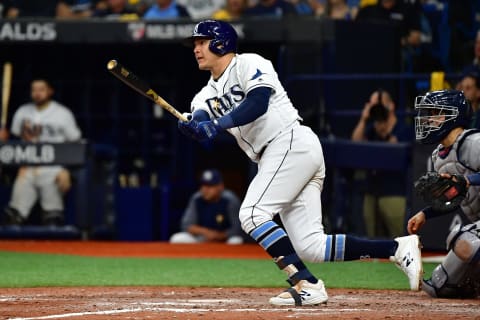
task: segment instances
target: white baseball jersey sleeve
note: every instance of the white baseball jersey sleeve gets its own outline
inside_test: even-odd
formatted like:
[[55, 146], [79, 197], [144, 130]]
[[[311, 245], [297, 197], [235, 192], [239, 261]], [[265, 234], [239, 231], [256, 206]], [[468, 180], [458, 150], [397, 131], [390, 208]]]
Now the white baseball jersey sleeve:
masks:
[[256, 54], [241, 54], [235, 56], [220, 78], [216, 80], [210, 78], [209, 82], [194, 98], [191, 105], [192, 113], [197, 110], [206, 110], [212, 119], [218, 118], [229, 113], [240, 105], [250, 91], [258, 87], [268, 87], [272, 89], [267, 112], [252, 122], [243, 126], [235, 127], [227, 130], [235, 137], [240, 147], [252, 160], [257, 161], [263, 149], [268, 143], [282, 132], [287, 130], [300, 119], [298, 112], [293, 106], [278, 78], [271, 62]]
[[21, 106], [14, 115], [11, 128], [12, 135], [21, 136], [24, 130], [30, 130], [30, 134], [36, 137], [36, 142], [47, 142], [58, 143], [77, 140], [81, 138], [81, 132], [77, 125], [73, 115], [69, 109], [55, 101], [51, 101], [49, 106], [43, 110], [39, 110], [31, 103]]

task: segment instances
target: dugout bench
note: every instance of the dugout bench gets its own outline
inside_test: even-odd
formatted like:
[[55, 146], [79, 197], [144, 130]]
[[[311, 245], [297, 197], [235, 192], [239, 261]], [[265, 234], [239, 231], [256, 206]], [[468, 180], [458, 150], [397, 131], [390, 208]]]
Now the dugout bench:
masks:
[[[10, 198], [11, 189], [16, 173], [15, 168], [26, 165], [30, 166], [43, 165], [61, 165], [69, 168], [72, 176], [72, 188], [65, 196], [65, 225], [58, 227], [50, 227], [38, 225], [6, 226], [0, 226], [0, 238], [16, 239], [20, 238], [43, 239], [81, 239], [88, 224], [88, 187], [87, 151], [88, 147], [86, 140], [74, 143], [30, 143], [19, 141], [10, 141], [0, 144], [0, 167], [3, 178], [8, 174], [11, 182], [0, 186], [0, 197], [1, 215]], [[36, 216], [29, 218], [28, 222], [35, 222]]]

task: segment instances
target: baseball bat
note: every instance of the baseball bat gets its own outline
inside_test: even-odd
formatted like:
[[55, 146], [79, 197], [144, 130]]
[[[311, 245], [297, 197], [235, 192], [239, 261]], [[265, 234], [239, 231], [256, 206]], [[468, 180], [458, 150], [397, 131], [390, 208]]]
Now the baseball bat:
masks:
[[5, 62], [3, 68], [2, 93], [2, 110], [0, 122], [0, 128], [5, 128], [6, 126], [9, 102], [11, 90], [12, 74], [12, 64], [9, 62]]
[[179, 119], [183, 121], [188, 121], [188, 119], [177, 110], [160, 96], [151, 88], [149, 84], [134, 74], [115, 60], [110, 60], [107, 64], [107, 69], [116, 77], [136, 91], [154, 102], [159, 105], [166, 110]]

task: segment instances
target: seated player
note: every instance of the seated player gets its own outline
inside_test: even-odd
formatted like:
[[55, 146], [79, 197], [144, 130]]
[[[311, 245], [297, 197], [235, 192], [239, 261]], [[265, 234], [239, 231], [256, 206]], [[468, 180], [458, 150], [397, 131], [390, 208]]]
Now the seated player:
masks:
[[[64, 220], [63, 209], [64, 211], [63, 196], [71, 187], [71, 180], [69, 171], [61, 166], [42, 166], [30, 167], [26, 166], [20, 168], [13, 187], [11, 199], [9, 205], [5, 210], [4, 224], [16, 225], [24, 223], [28, 218], [35, 203], [39, 200], [42, 210], [42, 222], [46, 225], [62, 225]], [[27, 142], [44, 142], [59, 143], [80, 140], [81, 133], [70, 110], [52, 99], [54, 91], [52, 86], [46, 79], [37, 79], [32, 81], [31, 88], [31, 94], [32, 102], [21, 106], [14, 114], [11, 130], [11, 134], [18, 137]]]
[[181, 226], [182, 231], [173, 235], [170, 239], [170, 243], [188, 243], [211, 242], [225, 242], [228, 244], [239, 244], [243, 243], [242, 233], [238, 216], [240, 201], [233, 192], [225, 189], [222, 177], [219, 171], [213, 169], [204, 171], [200, 179], [201, 189], [191, 197], [182, 219]]

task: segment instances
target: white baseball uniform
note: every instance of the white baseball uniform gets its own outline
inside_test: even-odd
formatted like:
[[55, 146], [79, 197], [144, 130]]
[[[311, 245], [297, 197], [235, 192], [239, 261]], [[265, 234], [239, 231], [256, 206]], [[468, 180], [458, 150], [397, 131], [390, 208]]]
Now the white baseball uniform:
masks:
[[[38, 110], [33, 103], [24, 104], [15, 112], [12, 123], [11, 129], [11, 133], [17, 136], [22, 136], [25, 130], [29, 130], [31, 135], [35, 137], [33, 142], [45, 142], [58, 143], [77, 140], [81, 138], [81, 133], [70, 110], [64, 106], [55, 101], [51, 101], [46, 109]], [[55, 181], [56, 177], [62, 168], [61, 166], [39, 166], [37, 167], [26, 167], [22, 168], [15, 181], [12, 192], [12, 197], [9, 206], [18, 211], [23, 218], [27, 218], [31, 209], [39, 197], [43, 210], [48, 211], [63, 211], [63, 203], [62, 194], [58, 188]]]
[[229, 113], [238, 106], [252, 89], [259, 87], [267, 87], [272, 89], [267, 112], [254, 121], [243, 126], [228, 129], [245, 153], [254, 161], [258, 163], [258, 172], [249, 187], [245, 198], [241, 206], [239, 217], [244, 231], [248, 233], [263, 223], [272, 219], [275, 214], [279, 214], [292, 243], [300, 258], [311, 261], [324, 261], [327, 241], [322, 222], [321, 201], [320, 197], [325, 175], [325, 168], [322, 149], [318, 138], [309, 127], [300, 125], [298, 112], [293, 106], [280, 82], [271, 62], [256, 54], [236, 54], [219, 79], [210, 78], [209, 82], [194, 98], [191, 105], [192, 113], [198, 110], [205, 110], [213, 120]]

